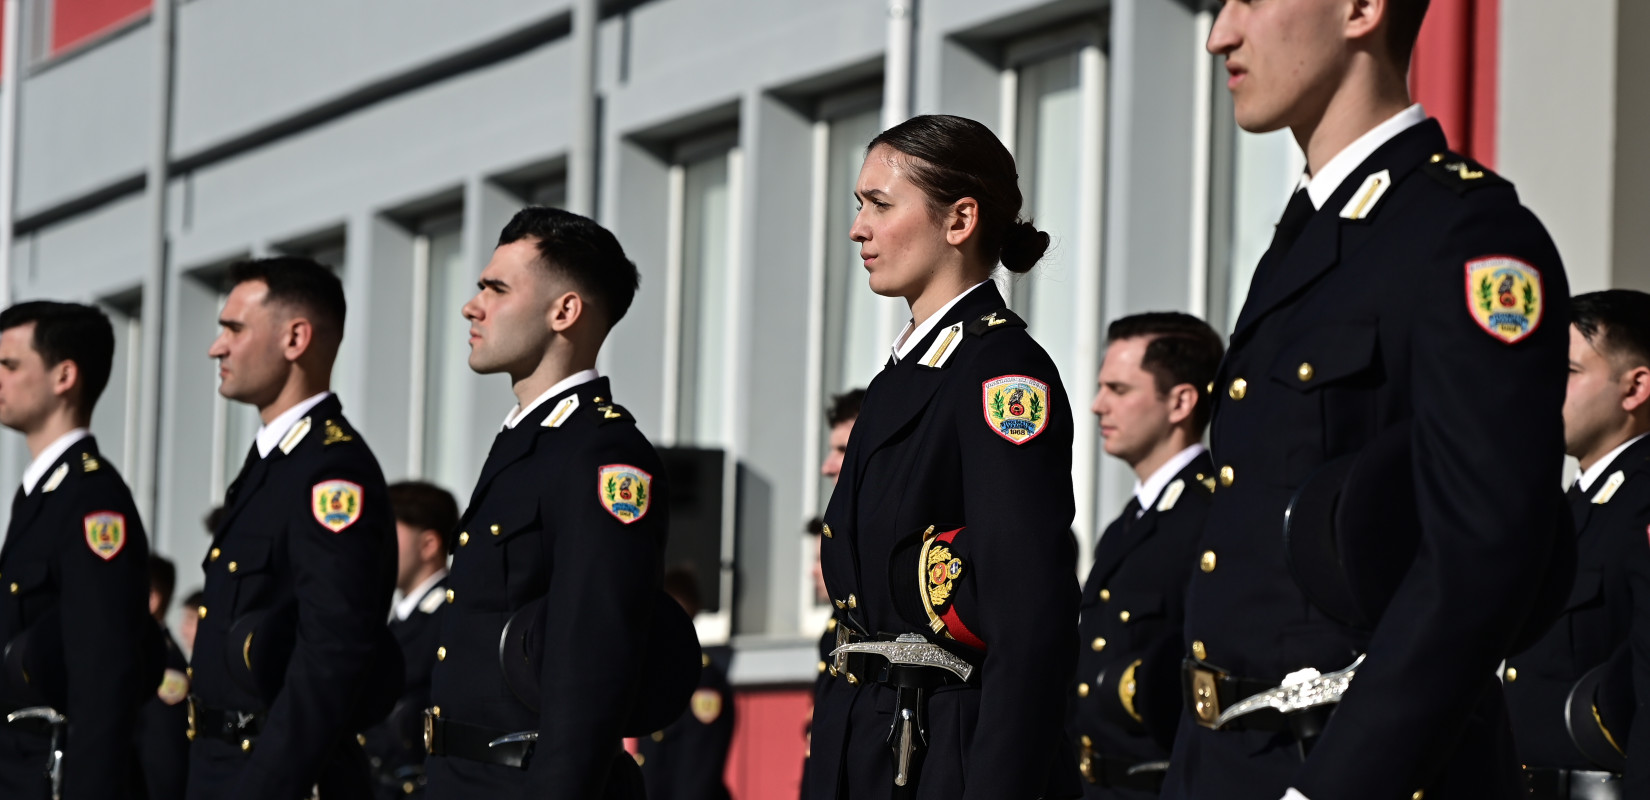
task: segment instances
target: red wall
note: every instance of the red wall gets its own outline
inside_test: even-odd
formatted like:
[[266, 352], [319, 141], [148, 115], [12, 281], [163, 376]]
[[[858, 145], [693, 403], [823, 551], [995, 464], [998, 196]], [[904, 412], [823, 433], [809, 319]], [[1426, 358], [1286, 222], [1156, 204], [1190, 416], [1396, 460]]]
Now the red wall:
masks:
[[1489, 166], [1494, 166], [1499, 0], [1432, 0], [1412, 61], [1410, 79], [1412, 94], [1443, 126], [1451, 148]]
[[53, 0], [51, 53], [55, 54], [82, 42], [136, 16], [146, 13], [151, 5], [151, 0]]
[[812, 709], [812, 686], [801, 688], [738, 690], [735, 694], [736, 723], [733, 742], [729, 756], [725, 776], [734, 800], [785, 800], [798, 797], [802, 770], [806, 750], [805, 729]]

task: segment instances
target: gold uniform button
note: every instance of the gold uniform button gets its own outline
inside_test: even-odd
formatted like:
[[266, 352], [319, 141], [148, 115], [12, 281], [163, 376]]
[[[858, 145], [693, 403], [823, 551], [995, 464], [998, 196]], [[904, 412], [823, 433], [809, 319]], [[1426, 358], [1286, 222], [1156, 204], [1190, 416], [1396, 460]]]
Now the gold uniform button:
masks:
[[193, 674], [192, 667], [186, 667], [186, 676], [191, 679], [193, 678]]
[[469, 536], [467, 532], [461, 532], [461, 533], [458, 539], [460, 546], [466, 545], [469, 540]]
[[855, 674], [849, 672], [846, 676], [847, 682], [851, 685], [857, 685], [859, 682]]
[[1411, 800], [1423, 800], [1424, 792], [1420, 790], [1413, 793]]
[[826, 632], [834, 632], [837, 627], [837, 621], [834, 617], [827, 620], [826, 627]]
[[18, 594], [20, 590], [19, 584], [15, 582], [12, 582], [9, 587], [10, 594]]
[[841, 609], [846, 608], [846, 603], [841, 600], [832, 600], [836, 608]]
[[823, 526], [823, 536], [828, 539], [833, 538], [833, 534], [829, 525], [828, 524]]
[[497, 536], [500, 534], [500, 526], [496, 524], [490, 525], [490, 531], [492, 535]]
[[448, 604], [455, 602], [456, 594], [453, 589], [447, 589], [445, 597]]
[[839, 673], [836, 667], [831, 666], [826, 670], [830, 676], [834, 678], [839, 677]]
[[209, 553], [209, 561], [214, 562], [221, 556], [221, 548], [213, 547]]
[[444, 646], [440, 646], [437, 650], [437, 657], [438, 661], [444, 661], [447, 651]]
[[417, 789], [417, 785], [411, 781], [405, 781], [401, 786], [402, 793], [408, 795], [413, 794]]
[[855, 595], [851, 593], [848, 597], [847, 602], [847, 607], [851, 609], [857, 608], [857, 599]]
[[1080, 742], [1083, 747], [1092, 747], [1093, 743], [1092, 739], [1089, 735], [1084, 735], [1080, 737]]
[[356, 738], [359, 745], [365, 746], [366, 742], [366, 738], [364, 734], [360, 734], [358, 733]]
[[1219, 481], [1222, 486], [1227, 487], [1232, 486], [1235, 481], [1235, 469], [1228, 465], [1220, 467], [1219, 474]]
[[1505, 671], [1505, 677], [1507, 682], [1513, 682], [1517, 680], [1518, 672], [1516, 668], [1508, 666]]
[[248, 739], [243, 739], [241, 743], [241, 748], [243, 752], [252, 750], [252, 742]]
[[439, 706], [432, 706], [430, 710], [431, 717], [437, 717], [437, 718], [441, 716], [441, 711]]
[[1206, 573], [1210, 573], [1215, 570], [1217, 562], [1216, 554], [1211, 549], [1203, 552], [1199, 565], [1202, 572]]
[[199, 607], [197, 612], [199, 619], [206, 619], [208, 611], [204, 605]]
[[1130, 611], [1124, 610], [1119, 613], [1119, 617], [1120, 621], [1126, 623], [1130, 620], [1131, 616]]
[[827, 665], [825, 661], [818, 661], [817, 664], [817, 672], [822, 674], [826, 672], [827, 668]]
[[634, 759], [638, 767], [645, 765], [645, 756], [639, 752], [634, 755]]
[[1103, 602], [1109, 602], [1111, 594], [1108, 589], [1102, 588], [1099, 594], [1100, 600]]
[[711, 663], [711, 657], [706, 653], [702, 653], [701, 664], [702, 668], [708, 668]]
[[1194, 657], [1199, 660], [1205, 660], [1207, 655], [1204, 643], [1199, 640], [1194, 640], [1191, 646], [1191, 650]]
[[655, 742], [662, 742], [664, 736], [663, 731], [657, 731], [650, 735], [650, 738]]
[[1091, 643], [1091, 649], [1095, 652], [1099, 652], [1103, 651], [1107, 643], [1103, 637], [1096, 637]]
[[1228, 392], [1230, 398], [1234, 400], [1242, 400], [1246, 396], [1247, 388], [1247, 381], [1243, 378], [1239, 377], [1234, 379], [1230, 384]]
[[238, 571], [238, 562], [232, 561], [227, 565], [227, 568], [230, 573], [234, 573]]
[[1086, 698], [1090, 692], [1090, 688], [1089, 684], [1085, 682], [1086, 683], [1079, 683], [1077, 687], [1077, 693], [1080, 698]]
[[1315, 369], [1310, 363], [1304, 362], [1297, 368], [1297, 375], [1300, 381], [1305, 382], [1309, 382], [1315, 376]]

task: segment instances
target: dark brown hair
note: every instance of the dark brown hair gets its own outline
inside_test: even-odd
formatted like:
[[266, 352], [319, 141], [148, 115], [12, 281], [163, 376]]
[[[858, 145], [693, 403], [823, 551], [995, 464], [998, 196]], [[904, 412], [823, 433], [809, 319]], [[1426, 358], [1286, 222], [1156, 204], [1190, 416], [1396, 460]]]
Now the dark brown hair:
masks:
[[1224, 353], [1224, 347], [1218, 334], [1204, 321], [1194, 316], [1179, 312], [1148, 312], [1120, 318], [1111, 323], [1108, 329], [1108, 344], [1121, 340], [1144, 337], [1150, 338], [1141, 359], [1141, 368], [1152, 375], [1159, 396], [1176, 386], [1189, 383], [1198, 391], [1198, 397], [1192, 419], [1196, 432], [1202, 433], [1209, 421], [1212, 410], [1208, 388], [1216, 373]]
[[1013, 157], [988, 127], [974, 120], [950, 115], [925, 115], [909, 119], [877, 135], [868, 146], [867, 153], [883, 144], [910, 158], [904, 166], [911, 180], [926, 196], [936, 213], [967, 196], [979, 203], [979, 244], [984, 257], [1018, 274], [1029, 271], [1047, 251], [1050, 236], [1018, 216], [1023, 202]]
[[1650, 294], [1629, 289], [1614, 289], [1576, 295], [1570, 301], [1571, 322], [1589, 343], [1610, 362], [1616, 374], [1638, 366], [1650, 366]]

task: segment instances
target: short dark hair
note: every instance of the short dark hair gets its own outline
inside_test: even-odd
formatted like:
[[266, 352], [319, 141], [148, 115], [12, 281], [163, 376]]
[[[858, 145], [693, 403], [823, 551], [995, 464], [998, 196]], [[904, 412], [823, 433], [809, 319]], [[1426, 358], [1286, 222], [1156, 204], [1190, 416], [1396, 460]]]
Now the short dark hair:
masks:
[[403, 481], [388, 486], [389, 500], [392, 512], [397, 521], [420, 530], [433, 530], [439, 533], [444, 543], [457, 526], [459, 513], [456, 501], [452, 494], [438, 486], [424, 481]]
[[180, 608], [189, 609], [198, 608], [204, 605], [204, 592], [201, 588], [192, 591], [183, 598], [180, 604]]
[[1018, 216], [1023, 202], [1014, 157], [987, 126], [969, 118], [947, 115], [922, 115], [907, 120], [880, 133], [869, 143], [867, 154], [881, 144], [914, 159], [904, 166], [911, 182], [927, 196], [931, 209], [938, 211], [967, 196], [977, 200], [980, 209], [978, 225], [980, 250], [986, 258], [1016, 273], [1028, 272], [1046, 252], [1051, 237]]
[[838, 425], [856, 420], [860, 413], [865, 393], [864, 389], [856, 388], [832, 397], [826, 411], [825, 417], [828, 427], [833, 428]]
[[625, 316], [639, 287], [640, 276], [635, 264], [627, 258], [621, 245], [612, 233], [592, 220], [565, 210], [534, 205], [519, 210], [502, 231], [496, 246], [502, 246], [526, 239], [534, 240], [542, 263], [552, 272], [567, 277], [584, 298], [606, 313], [609, 329]]
[[1429, 0], [1389, 0], [1387, 15], [1387, 47], [1396, 64], [1400, 69], [1407, 68], [1414, 50], [1429, 4]]
[[1208, 424], [1211, 412], [1211, 404], [1208, 392], [1224, 353], [1224, 347], [1219, 336], [1206, 322], [1192, 315], [1179, 312], [1148, 312], [1121, 318], [1112, 322], [1108, 328], [1108, 344], [1122, 340], [1145, 337], [1150, 338], [1142, 357], [1141, 368], [1152, 375], [1157, 390], [1161, 395], [1177, 385], [1190, 384], [1198, 391], [1198, 400], [1192, 417], [1196, 432], [1201, 434]]
[[695, 572], [690, 565], [678, 565], [667, 570], [663, 575], [662, 588], [680, 604], [689, 608], [691, 614], [703, 608]]
[[1575, 295], [1570, 302], [1571, 322], [1593, 347], [1609, 360], [1617, 373], [1633, 367], [1650, 366], [1650, 294], [1635, 290], [1615, 289]]
[[163, 612], [169, 609], [176, 584], [176, 568], [172, 561], [162, 556], [150, 553], [148, 563], [149, 578], [151, 591], [159, 594], [161, 598], [160, 608]]
[[809, 519], [805, 525], [805, 535], [817, 537], [822, 535], [824, 528], [824, 524], [822, 518], [817, 516]]
[[115, 347], [113, 328], [107, 316], [95, 307], [74, 303], [39, 300], [17, 303], [0, 312], [0, 332], [33, 323], [32, 346], [49, 369], [65, 361], [74, 361], [79, 373], [81, 392], [79, 403], [81, 411], [88, 419], [110, 378]]
[[343, 336], [347, 311], [347, 305], [341, 281], [331, 269], [311, 259], [297, 256], [280, 256], [239, 262], [230, 267], [228, 282], [230, 288], [251, 281], [262, 281], [267, 287], [266, 304], [281, 304], [297, 311], [336, 346]]

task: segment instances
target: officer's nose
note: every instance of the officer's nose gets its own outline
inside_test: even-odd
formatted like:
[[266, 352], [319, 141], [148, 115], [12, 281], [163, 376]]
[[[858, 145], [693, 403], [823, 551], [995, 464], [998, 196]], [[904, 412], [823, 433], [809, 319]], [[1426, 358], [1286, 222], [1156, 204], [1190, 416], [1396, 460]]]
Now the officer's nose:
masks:
[[481, 310], [477, 301], [477, 297], [473, 297], [461, 307], [461, 314], [464, 319], [471, 321], [477, 321], [481, 316]]
[[1237, 14], [1241, 13], [1243, 3], [1224, 2], [1213, 24], [1205, 47], [1209, 53], [1217, 55], [1228, 54], [1237, 48], [1241, 43], [1241, 37], [1238, 33]]

